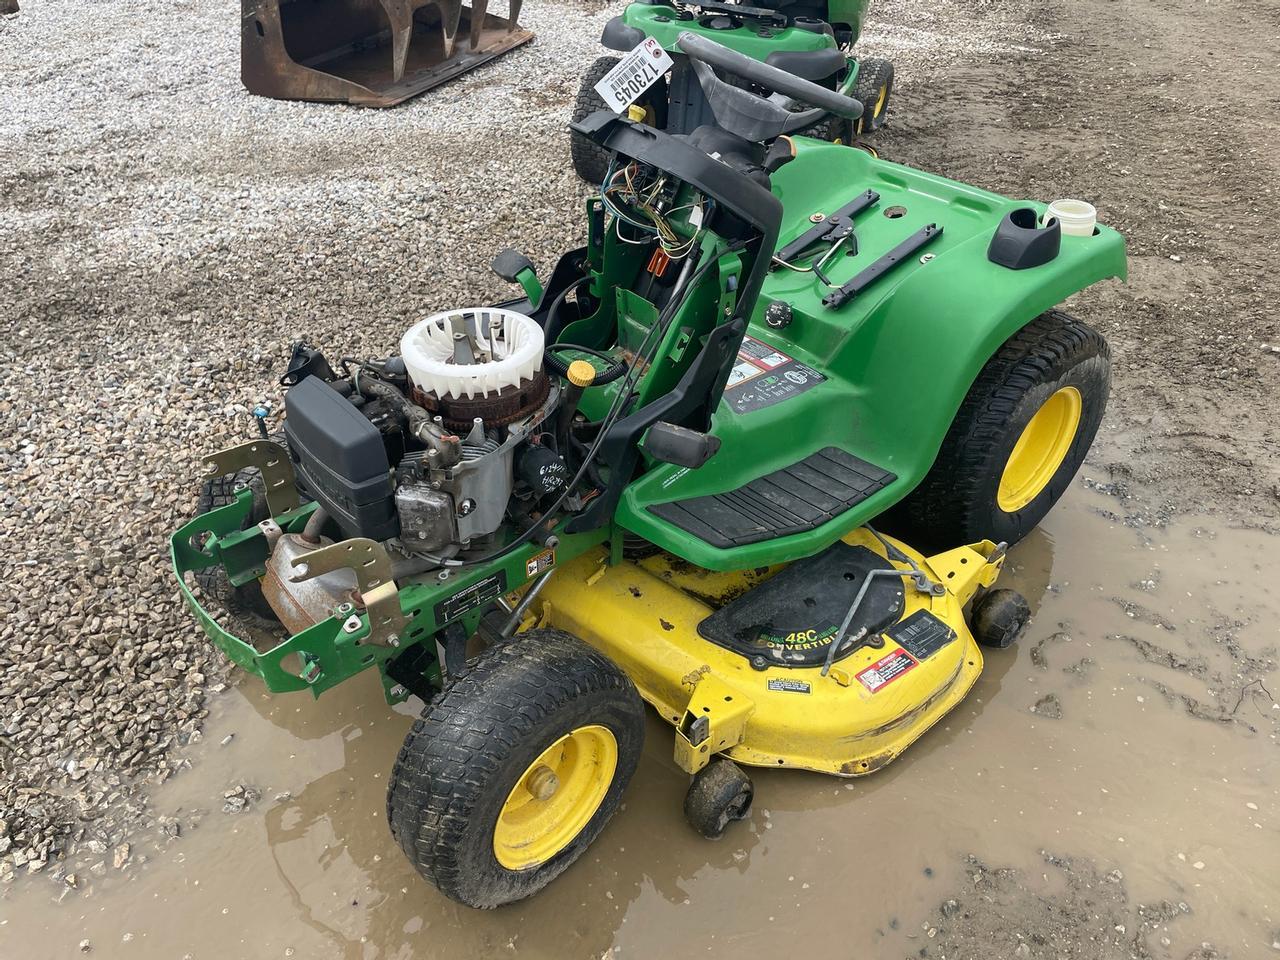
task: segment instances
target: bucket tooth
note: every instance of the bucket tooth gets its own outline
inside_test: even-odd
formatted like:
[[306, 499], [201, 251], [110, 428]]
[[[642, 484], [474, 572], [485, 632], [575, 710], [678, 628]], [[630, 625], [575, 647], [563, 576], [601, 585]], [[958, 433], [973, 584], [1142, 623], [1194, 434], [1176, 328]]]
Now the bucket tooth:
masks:
[[414, 8], [411, 0], [381, 0], [391, 26], [392, 46], [392, 80], [397, 83], [403, 79], [409, 51], [409, 46], [413, 36]]
[[473, 0], [470, 28], [470, 49], [474, 51], [480, 49], [483, 30], [487, 16], [488, 0]]
[[445, 57], [450, 58], [456, 54], [456, 39], [462, 15], [462, 5], [461, 0], [438, 0], [436, 5], [440, 12], [440, 25]]

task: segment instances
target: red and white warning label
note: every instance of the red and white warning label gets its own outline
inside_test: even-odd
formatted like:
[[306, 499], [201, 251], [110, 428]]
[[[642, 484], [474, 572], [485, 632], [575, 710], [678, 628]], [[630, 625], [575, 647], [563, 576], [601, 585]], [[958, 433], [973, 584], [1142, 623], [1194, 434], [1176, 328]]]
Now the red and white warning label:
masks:
[[791, 357], [752, 337], [746, 335], [739, 350], [738, 361], [731, 372], [727, 385], [729, 387], [773, 370], [789, 362]]
[[918, 662], [903, 650], [899, 649], [891, 652], [875, 663], [865, 668], [856, 675], [858, 679], [869, 692], [875, 693], [916, 666]]
[[725, 398], [733, 412], [744, 414], [784, 401], [824, 382], [827, 378], [819, 372], [766, 343], [750, 336], [745, 336], [735, 364], [726, 383]]

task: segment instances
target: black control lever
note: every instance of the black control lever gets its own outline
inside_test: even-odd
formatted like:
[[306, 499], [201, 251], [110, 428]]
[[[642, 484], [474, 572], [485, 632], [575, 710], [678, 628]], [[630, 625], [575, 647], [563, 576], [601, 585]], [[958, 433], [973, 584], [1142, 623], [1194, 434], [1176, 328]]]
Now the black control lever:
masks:
[[789, 263], [801, 256], [811, 247], [819, 243], [842, 241], [853, 234], [853, 218], [878, 202], [881, 196], [874, 190], [867, 190], [787, 244], [774, 255], [774, 259], [785, 263]]
[[838, 309], [855, 297], [886, 273], [902, 263], [920, 249], [941, 235], [944, 228], [935, 224], [928, 224], [899, 244], [840, 287], [825, 296], [822, 302], [824, 306], [830, 309]]
[[760, 20], [774, 23], [780, 26], [786, 26], [788, 22], [787, 16], [777, 11], [764, 8], [723, 2], [714, 2], [714, 0], [706, 0], [706, 2], [696, 2], [690, 5], [695, 5], [705, 12], [713, 12], [722, 13], [746, 19]]
[[657, 460], [693, 469], [700, 467], [718, 451], [721, 445], [720, 438], [710, 434], [693, 430], [663, 421], [659, 421], [651, 426], [642, 443], [644, 451]]

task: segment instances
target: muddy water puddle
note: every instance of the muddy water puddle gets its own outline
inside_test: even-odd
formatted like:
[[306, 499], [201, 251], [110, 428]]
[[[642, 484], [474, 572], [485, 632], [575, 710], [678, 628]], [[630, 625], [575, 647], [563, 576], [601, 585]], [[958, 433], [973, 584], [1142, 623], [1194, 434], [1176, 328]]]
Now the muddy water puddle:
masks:
[[[972, 943], [973, 956], [1057, 956], [1064, 932], [1023, 901], [1046, 903], [1117, 883], [1108, 914], [1088, 901], [1071, 936], [1143, 943], [1153, 957], [1183, 957], [1206, 940], [1237, 957], [1271, 956], [1280, 921], [1280, 785], [1276, 662], [1280, 600], [1268, 590], [1280, 543], [1263, 535], [1183, 518], [1166, 531], [1135, 530], [1108, 516], [1116, 501], [1078, 488], [1013, 555], [1003, 583], [1025, 592], [1037, 616], [1015, 649], [990, 653], [983, 676], [967, 700], [887, 769], [856, 782], [768, 769], [754, 774], [758, 798], [752, 818], [715, 843], [701, 840], [686, 827], [679, 809], [687, 779], [672, 763], [670, 730], [650, 716], [645, 754], [624, 809], [580, 862], [534, 900], [486, 913], [458, 907], [417, 877], [387, 834], [384, 809], [387, 774], [411, 716], [386, 709], [375, 676], [364, 676], [320, 699], [266, 696], [250, 681], [218, 700], [202, 742], [189, 750], [192, 767], [152, 794], [152, 807], [184, 827], [178, 839], [136, 841], [132, 866], [100, 877], [82, 874], [78, 889], [57, 903], [47, 879], [24, 880], [0, 902], [0, 956], [74, 957], [86, 938], [94, 956], [138, 958], [429, 958], [774, 957], [802, 945], [809, 958], [935, 956], [971, 936], [957, 911], [1001, 910], [1007, 943]], [[992, 867], [1014, 867], [1013, 894], [997, 901], [974, 879]], [[1135, 929], [1138, 905], [1163, 902], [1167, 916]]]

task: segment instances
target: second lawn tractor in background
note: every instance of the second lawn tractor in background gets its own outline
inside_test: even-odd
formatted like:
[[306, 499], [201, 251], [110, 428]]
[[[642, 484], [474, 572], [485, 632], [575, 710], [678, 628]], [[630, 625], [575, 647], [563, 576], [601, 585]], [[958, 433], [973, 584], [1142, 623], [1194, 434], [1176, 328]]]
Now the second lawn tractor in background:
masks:
[[[607, 22], [601, 38], [602, 45], [621, 54], [597, 57], [583, 76], [573, 109], [573, 122], [580, 122], [593, 112], [610, 107], [621, 113], [618, 101], [602, 96], [597, 87], [645, 38], [652, 38], [671, 60], [669, 71], [630, 104], [631, 117], [672, 134], [689, 133], [716, 120], [677, 38], [683, 33], [703, 36], [730, 49], [856, 99], [865, 106], [862, 115], [854, 120], [826, 111], [804, 134], [819, 139], [851, 143], [855, 137], [875, 131], [885, 120], [894, 78], [893, 64], [885, 59], [857, 57], [853, 50], [860, 33], [869, 0], [760, 0], [756, 2], [665, 2], [661, 0], [633, 0], [621, 14]], [[571, 154], [575, 170], [584, 181], [598, 186], [608, 167], [609, 153], [580, 132], [571, 132]], [[801, 105], [775, 92], [774, 100], [801, 110]], [[731, 82], [747, 82], [738, 77], [729, 77]]]
[[[377, 670], [388, 702], [425, 701], [389, 776], [387, 818], [393, 836], [421, 874], [458, 902], [490, 908], [536, 893], [575, 861], [614, 815], [641, 756], [646, 702], [673, 731], [675, 761], [691, 778], [683, 809], [691, 826], [710, 838], [749, 813], [754, 787], [743, 766], [857, 777], [882, 769], [964, 698], [983, 670], [982, 646], [1010, 645], [1030, 616], [1026, 599], [995, 585], [1010, 546], [1029, 533], [1069, 486], [1098, 429], [1107, 397], [1110, 357], [1103, 337], [1056, 307], [1065, 297], [1126, 270], [1123, 238], [1108, 227], [1059, 219], [1040, 202], [1018, 201], [817, 139], [787, 136], [832, 115], [856, 122], [864, 108], [855, 99], [687, 31], [677, 39], [716, 121], [679, 136], [607, 110], [574, 125], [609, 158], [600, 193], [584, 201], [586, 245], [566, 250], [543, 281], [527, 257], [505, 250], [493, 264], [524, 296], [496, 306], [455, 308], [420, 319], [376, 357], [342, 357], [299, 343], [285, 374], [283, 438], [258, 437], [209, 458], [200, 513], [170, 538], [179, 586], [211, 640], [272, 690], [322, 693], [366, 670]], [[225, 616], [202, 607], [210, 592], [228, 608], [266, 610], [276, 634], [257, 645], [232, 635]]]

